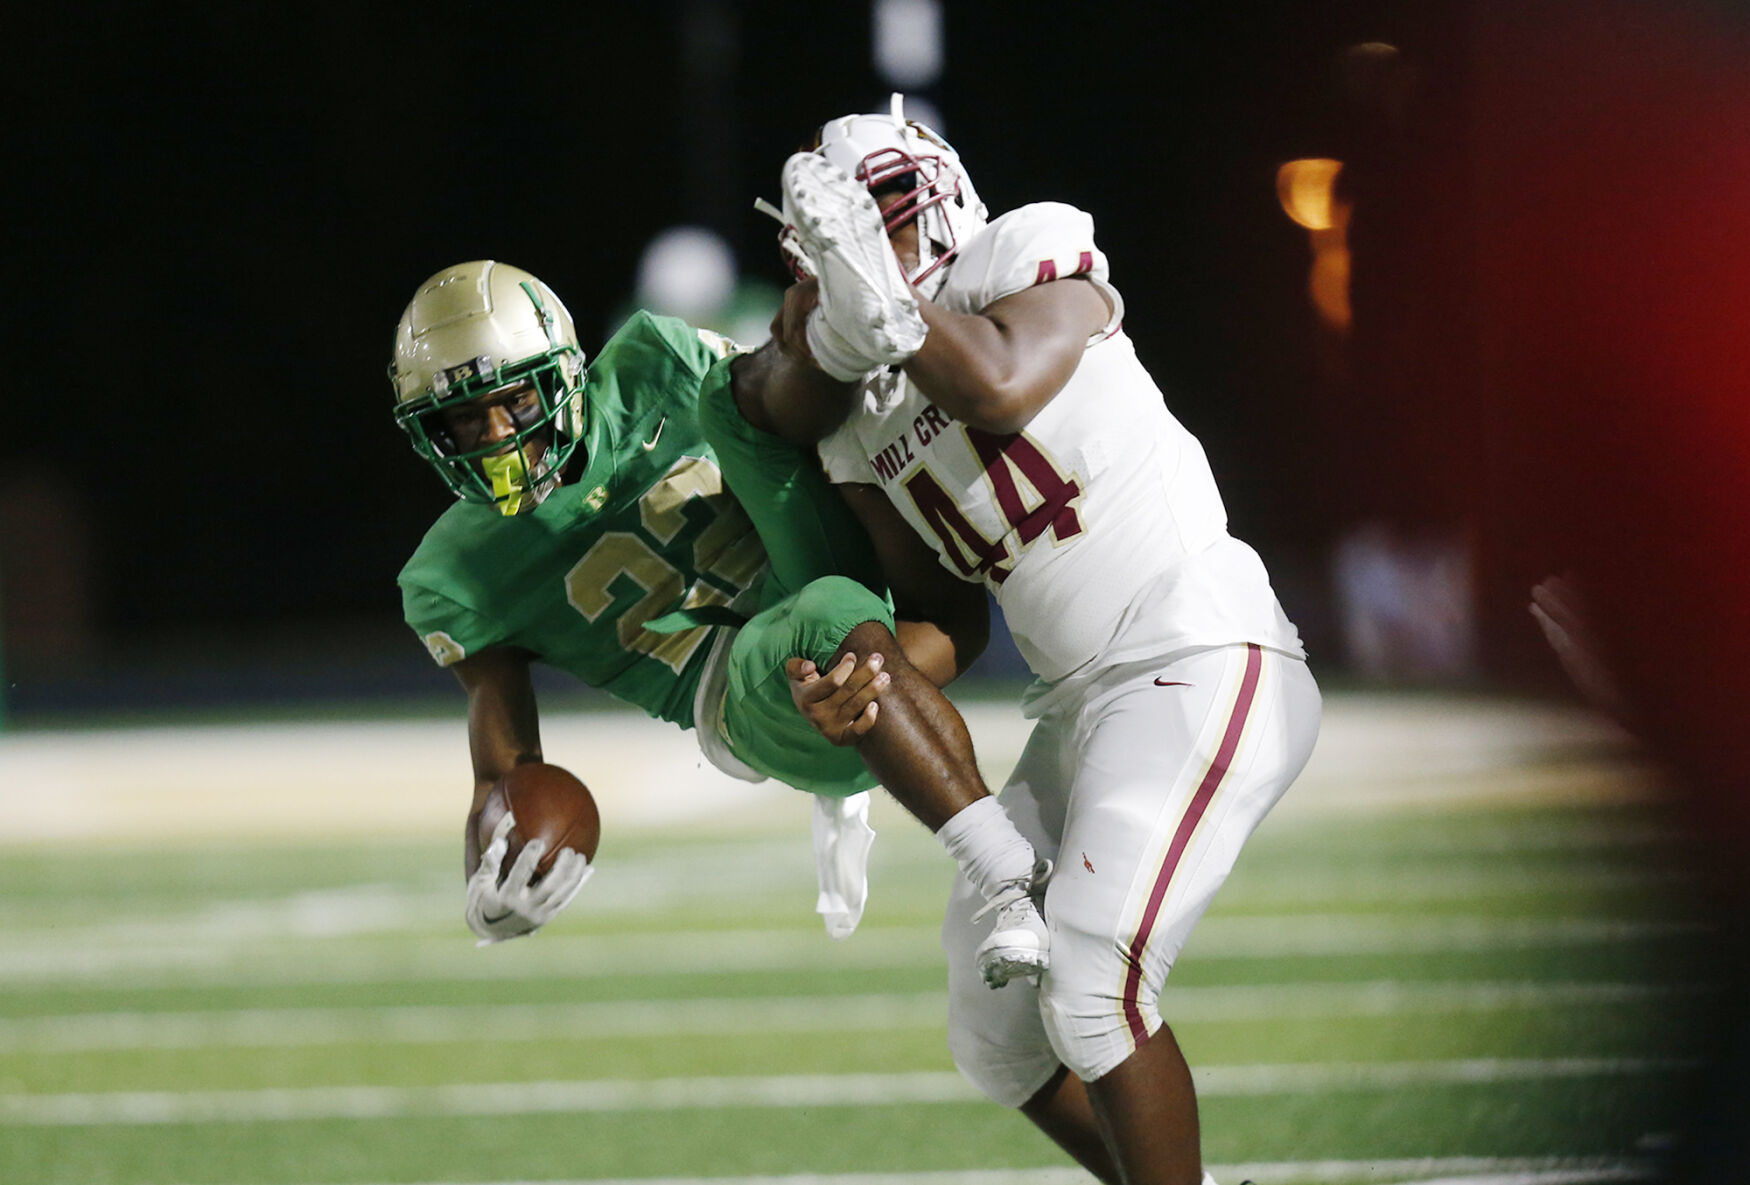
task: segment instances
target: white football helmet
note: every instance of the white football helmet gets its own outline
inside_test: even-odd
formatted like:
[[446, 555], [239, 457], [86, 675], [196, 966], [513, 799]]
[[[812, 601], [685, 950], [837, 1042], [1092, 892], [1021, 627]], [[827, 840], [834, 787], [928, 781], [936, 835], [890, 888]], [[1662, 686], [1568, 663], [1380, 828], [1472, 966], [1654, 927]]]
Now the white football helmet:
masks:
[[[570, 314], [548, 286], [524, 270], [488, 259], [455, 265], [432, 276], [421, 285], [398, 323], [389, 375], [396, 394], [395, 418], [418, 452], [462, 500], [495, 505], [506, 515], [532, 508], [558, 485], [564, 468], [585, 437], [588, 409], [584, 395], [585, 361]], [[526, 382], [538, 392], [538, 410], [517, 418], [513, 437], [472, 451], [461, 447], [445, 425], [443, 411]]]
[[919, 225], [919, 267], [908, 279], [924, 296], [932, 298], [946, 280], [945, 268], [960, 248], [987, 225], [988, 215], [956, 151], [941, 136], [924, 125], [903, 118], [903, 95], [894, 93], [890, 113], [843, 116], [820, 127], [813, 149], [873, 191], [901, 191], [903, 199], [888, 208], [884, 217], [889, 232], [916, 219]]

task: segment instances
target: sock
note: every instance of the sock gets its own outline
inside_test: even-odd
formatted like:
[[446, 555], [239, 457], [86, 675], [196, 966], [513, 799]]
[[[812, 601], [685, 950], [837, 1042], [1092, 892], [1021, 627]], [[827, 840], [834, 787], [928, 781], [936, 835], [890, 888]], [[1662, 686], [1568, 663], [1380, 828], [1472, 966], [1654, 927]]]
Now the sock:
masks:
[[1031, 879], [1036, 856], [1033, 846], [1018, 831], [996, 797], [986, 796], [966, 807], [949, 819], [937, 832], [938, 838], [966, 875], [988, 901], [1006, 884]]

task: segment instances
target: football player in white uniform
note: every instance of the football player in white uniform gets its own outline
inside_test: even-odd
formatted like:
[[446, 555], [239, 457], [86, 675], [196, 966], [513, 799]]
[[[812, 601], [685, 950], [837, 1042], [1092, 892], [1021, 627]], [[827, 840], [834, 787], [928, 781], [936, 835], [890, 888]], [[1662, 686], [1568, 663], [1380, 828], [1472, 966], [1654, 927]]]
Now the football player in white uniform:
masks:
[[[1227, 533], [1225, 510], [1200, 444], [1171, 414], [1122, 329], [1123, 305], [1085, 212], [1056, 202], [1024, 206], [990, 221], [956, 153], [929, 129], [903, 118], [897, 95], [892, 113], [843, 117], [822, 127], [816, 150], [792, 157], [783, 170], [786, 230], [811, 276], [791, 289], [774, 331], [780, 347], [862, 387], [861, 409], [819, 446], [825, 469], [871, 532], [902, 616], [933, 620], [948, 638], [981, 633], [989, 589], [1037, 679], [1023, 703], [1036, 726], [1000, 801], [1041, 855], [1057, 863], [1043, 896], [1052, 962], [1040, 980], [984, 991], [972, 958], [989, 927], [981, 895], [962, 877], [950, 898], [943, 934], [950, 961], [950, 1042], [957, 1066], [991, 1098], [1019, 1109], [1099, 1177], [1132, 1185], [1203, 1182], [1195, 1095], [1188, 1067], [1157, 1006], [1166, 975], [1248, 837], [1306, 763], [1319, 730], [1320, 698], [1296, 631], [1282, 612], [1257, 553]], [[797, 659], [790, 666], [796, 702], [827, 735], [856, 734], [880, 709], [868, 664], [822, 672]], [[955, 671], [919, 662], [943, 682]]]

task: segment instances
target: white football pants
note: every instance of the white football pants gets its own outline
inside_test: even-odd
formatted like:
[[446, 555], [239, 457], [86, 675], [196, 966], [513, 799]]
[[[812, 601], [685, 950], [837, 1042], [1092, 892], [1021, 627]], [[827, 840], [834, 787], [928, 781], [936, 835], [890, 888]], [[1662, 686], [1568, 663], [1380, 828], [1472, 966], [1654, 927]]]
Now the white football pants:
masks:
[[1044, 915], [1051, 935], [1051, 965], [1037, 988], [1021, 980], [994, 991], [983, 984], [972, 958], [993, 920], [970, 921], [984, 898], [964, 877], [956, 878], [942, 934], [950, 969], [950, 1048], [957, 1066], [989, 1098], [1019, 1107], [1046, 1083], [1061, 1063], [1087, 1082], [1109, 1073], [1162, 1025], [1156, 1002], [1177, 955], [1231, 869], [1242, 845], [1308, 761], [1320, 724], [1320, 693], [1305, 661], [1251, 644], [1179, 651], [1151, 663], [1126, 663], [1095, 677], [1080, 698], [1048, 705], [1000, 798], [1019, 830], [1057, 867], [1045, 897]]

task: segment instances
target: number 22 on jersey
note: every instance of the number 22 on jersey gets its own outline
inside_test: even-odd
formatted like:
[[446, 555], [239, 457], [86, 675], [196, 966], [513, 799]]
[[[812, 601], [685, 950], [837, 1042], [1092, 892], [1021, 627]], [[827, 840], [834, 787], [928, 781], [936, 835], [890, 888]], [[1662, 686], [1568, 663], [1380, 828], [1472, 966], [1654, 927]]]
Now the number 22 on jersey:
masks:
[[[707, 459], [684, 457], [638, 501], [640, 532], [610, 530], [594, 543], [566, 575], [567, 598], [576, 610], [593, 623], [616, 602], [615, 588], [626, 578], [644, 594], [621, 612], [615, 623], [621, 648], [660, 661], [678, 673], [707, 636], [704, 627], [663, 635], [646, 630], [643, 623], [675, 607], [688, 608], [728, 604], [736, 593], [748, 586], [763, 566], [765, 553], [744, 511], [724, 492], [718, 467]], [[667, 548], [690, 523], [682, 508], [695, 499], [701, 500], [714, 510], [708, 525], [698, 529], [691, 547], [680, 556], [662, 554], [657, 548]]]

